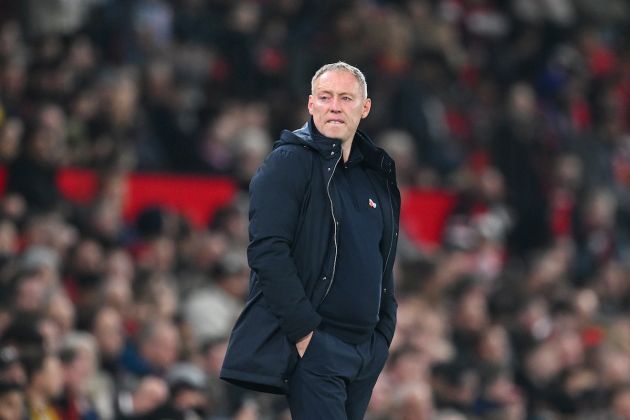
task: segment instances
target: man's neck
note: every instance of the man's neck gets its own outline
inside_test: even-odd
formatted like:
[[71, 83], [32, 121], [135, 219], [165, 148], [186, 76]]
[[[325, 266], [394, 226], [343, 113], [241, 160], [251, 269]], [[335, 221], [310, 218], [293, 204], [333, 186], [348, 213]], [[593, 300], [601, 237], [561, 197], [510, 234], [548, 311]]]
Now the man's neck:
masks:
[[344, 163], [348, 161], [351, 152], [353, 140], [351, 139], [341, 143], [343, 161]]

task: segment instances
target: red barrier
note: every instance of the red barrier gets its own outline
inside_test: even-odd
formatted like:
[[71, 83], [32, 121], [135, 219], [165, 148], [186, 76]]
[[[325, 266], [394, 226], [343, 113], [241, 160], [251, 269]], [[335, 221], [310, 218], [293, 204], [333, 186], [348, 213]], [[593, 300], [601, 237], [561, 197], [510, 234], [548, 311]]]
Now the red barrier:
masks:
[[159, 205], [178, 212], [187, 217], [193, 225], [200, 227], [205, 226], [213, 218], [215, 211], [231, 202], [235, 196], [237, 188], [234, 182], [229, 179], [209, 177], [173, 175], [134, 174], [129, 180], [128, 191], [128, 198], [124, 210], [125, 220], [133, 220], [142, 209], [155, 205]]
[[67, 199], [80, 204], [87, 204], [93, 199], [97, 192], [98, 186], [98, 180], [96, 174], [92, 171], [85, 169], [67, 168], [60, 171], [57, 176], [57, 184], [61, 192]]
[[[221, 177], [163, 174], [134, 173], [127, 178], [127, 195], [124, 207], [124, 216], [126, 221], [133, 221], [141, 210], [151, 206], [161, 206], [184, 215], [195, 227], [204, 227], [213, 217], [216, 210], [230, 203], [237, 192], [237, 187], [231, 179]], [[444, 224], [454, 205], [454, 197], [447, 192], [439, 190], [423, 190], [409, 189], [402, 192], [401, 228], [411, 240], [423, 247], [430, 248], [439, 245]], [[96, 195], [98, 187], [98, 180], [94, 172], [86, 169], [65, 168], [59, 171], [57, 180], [60, 191], [68, 199], [80, 204], [88, 204]], [[6, 168], [0, 167], [0, 191], [4, 191], [6, 180]]]
[[[126, 189], [127, 193], [123, 211], [125, 220], [133, 221], [142, 210], [152, 206], [159, 206], [183, 215], [196, 227], [204, 227], [213, 217], [216, 210], [230, 203], [233, 199], [237, 189], [235, 183], [228, 178], [169, 174], [158, 174], [136, 173], [126, 179]], [[94, 172], [82, 169], [68, 169], [60, 170], [57, 180], [60, 190], [65, 197], [72, 201], [82, 204], [88, 204], [96, 194], [98, 187], [98, 180]]]
[[439, 190], [424, 190], [410, 189], [402, 192], [401, 227], [410, 239], [422, 247], [430, 249], [440, 244], [445, 223], [455, 204], [455, 199], [453, 195], [447, 192]]

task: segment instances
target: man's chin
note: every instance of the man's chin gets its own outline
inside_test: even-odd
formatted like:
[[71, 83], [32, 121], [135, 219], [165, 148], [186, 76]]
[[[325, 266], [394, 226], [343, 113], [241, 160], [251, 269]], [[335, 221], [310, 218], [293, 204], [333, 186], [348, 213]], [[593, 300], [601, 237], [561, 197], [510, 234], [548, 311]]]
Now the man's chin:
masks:
[[332, 128], [332, 129], [329, 128], [322, 132], [326, 137], [337, 139], [342, 139], [344, 135], [345, 130]]

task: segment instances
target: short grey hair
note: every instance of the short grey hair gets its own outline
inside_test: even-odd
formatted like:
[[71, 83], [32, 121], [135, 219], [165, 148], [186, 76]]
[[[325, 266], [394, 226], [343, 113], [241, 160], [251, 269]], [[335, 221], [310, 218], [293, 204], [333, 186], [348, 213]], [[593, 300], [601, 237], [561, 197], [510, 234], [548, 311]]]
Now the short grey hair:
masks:
[[350, 73], [357, 79], [363, 92], [363, 98], [366, 99], [367, 97], [367, 84], [366, 79], [363, 73], [357, 68], [343, 61], [339, 61], [335, 63], [330, 63], [323, 66], [316, 71], [311, 81], [311, 93], [314, 94], [315, 87], [315, 83], [320, 76], [327, 72], [332, 71], [345, 71]]

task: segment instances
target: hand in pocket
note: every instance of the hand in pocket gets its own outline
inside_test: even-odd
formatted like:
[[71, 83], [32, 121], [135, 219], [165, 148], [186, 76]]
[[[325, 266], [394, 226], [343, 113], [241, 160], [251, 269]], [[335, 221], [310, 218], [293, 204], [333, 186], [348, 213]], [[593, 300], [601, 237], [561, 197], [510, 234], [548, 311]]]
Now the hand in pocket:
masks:
[[296, 342], [296, 347], [299, 355], [301, 359], [302, 358], [308, 347], [312, 338], [314, 332], [310, 332], [309, 334]]

